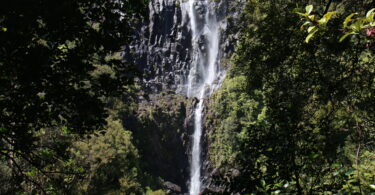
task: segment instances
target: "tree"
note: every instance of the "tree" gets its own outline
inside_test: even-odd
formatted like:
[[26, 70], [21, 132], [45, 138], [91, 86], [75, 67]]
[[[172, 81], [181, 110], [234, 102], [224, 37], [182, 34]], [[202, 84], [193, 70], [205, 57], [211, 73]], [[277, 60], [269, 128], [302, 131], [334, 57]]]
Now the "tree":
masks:
[[[344, 19], [342, 30], [345, 34], [341, 37], [339, 41], [341, 42], [351, 35], [360, 35], [362, 34], [369, 39], [374, 38], [375, 26], [375, 22], [374, 18], [375, 14], [375, 7], [367, 12], [365, 17], [361, 17], [353, 18], [359, 13], [352, 13]], [[313, 5], [307, 5], [305, 9], [306, 9], [306, 13], [295, 12], [304, 18], [305, 22], [301, 27], [303, 30], [307, 25], [308, 27], [307, 29], [308, 35], [305, 40], [307, 44], [314, 36], [318, 32], [325, 29], [327, 25], [332, 16], [336, 13], [334, 11], [325, 13], [323, 17], [319, 19], [316, 15], [312, 14], [313, 9]]]
[[58, 134], [64, 132], [81, 134], [100, 128], [105, 122], [106, 114], [104, 98], [112, 96], [119, 96], [126, 85], [131, 84], [136, 74], [133, 67], [122, 60], [119, 54], [121, 47], [130, 41], [130, 33], [133, 29], [133, 24], [137, 22], [144, 10], [146, 2], [138, 0], [109, 1], [105, 0], [67, 0], [58, 3], [46, 0], [14, 1], [5, 0], [0, 2], [0, 115], [0, 154], [3, 160], [8, 161], [13, 170], [16, 183], [20, 183], [27, 178], [18, 158], [30, 165], [40, 167], [40, 156], [35, 153], [36, 149], [41, 147], [41, 143], [36, 134], [43, 129], [56, 129]]
[[108, 125], [105, 133], [75, 142], [74, 143], [72, 149], [77, 162], [80, 167], [84, 167], [87, 171], [86, 178], [75, 184], [78, 188], [77, 192], [93, 194], [107, 194], [111, 192], [130, 194], [142, 194], [142, 186], [140, 182], [142, 174], [140, 167], [138, 151], [132, 143], [132, 137], [131, 132], [125, 130], [120, 121], [110, 117], [107, 119]]
[[[328, 11], [314, 13], [307, 9], [308, 15], [321, 15], [321, 28], [318, 32], [324, 32], [324, 36], [316, 36], [306, 44], [306, 34], [294, 22], [300, 17], [291, 10], [305, 11], [305, 1], [263, 1], [253, 0], [248, 2], [241, 20], [241, 33], [231, 67], [221, 89], [214, 94], [208, 107], [207, 123], [209, 128], [210, 159], [220, 172], [218, 186], [228, 186], [227, 191], [244, 194], [263, 192], [267, 194], [285, 193], [290, 194], [334, 194], [342, 192], [369, 194], [374, 180], [368, 176], [373, 174], [373, 164], [365, 163], [372, 160], [374, 152], [374, 96], [375, 92], [374, 81], [374, 52], [361, 41], [355, 43], [347, 42], [338, 43], [339, 37], [343, 35], [339, 30], [346, 16], [354, 11], [351, 9], [366, 10], [373, 6], [373, 1], [324, 1], [337, 7], [337, 14], [328, 21]], [[311, 1], [318, 10], [324, 10], [326, 4], [322, 5], [322, 1]], [[241, 172], [235, 178], [230, 170], [234, 168]], [[318, 22], [317, 17], [311, 21]]]

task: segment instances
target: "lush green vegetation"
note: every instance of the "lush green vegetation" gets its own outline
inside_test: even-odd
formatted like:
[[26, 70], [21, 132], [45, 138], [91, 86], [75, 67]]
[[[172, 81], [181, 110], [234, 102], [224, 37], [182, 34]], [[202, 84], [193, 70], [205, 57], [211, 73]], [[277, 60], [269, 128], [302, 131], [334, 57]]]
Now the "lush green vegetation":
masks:
[[[247, 4], [242, 20], [241, 33], [237, 50], [231, 60], [232, 64], [223, 87], [211, 98], [205, 126], [209, 127], [210, 158], [215, 168], [219, 168], [221, 173], [216, 180], [230, 185], [229, 191], [244, 194], [258, 193], [271, 194], [336, 194], [340, 193], [357, 194], [369, 194], [375, 192], [375, 139], [374, 108], [375, 80], [374, 37], [366, 33], [371, 27], [364, 28], [356, 34], [339, 43], [343, 22], [347, 16], [354, 12], [359, 12], [363, 15], [372, 8], [374, 1], [311, 1], [316, 9], [312, 12], [307, 8], [308, 13], [327, 17], [328, 11], [337, 11], [330, 21], [320, 25], [313, 38], [306, 39], [306, 33], [299, 28], [307, 21], [294, 12], [305, 13], [306, 1], [266, 1], [250, 0]], [[239, 170], [241, 174], [232, 175], [234, 169]]]
[[[121, 118], [135, 108], [132, 96], [135, 92], [134, 79], [137, 75], [134, 66], [123, 61], [120, 51], [121, 47], [129, 43], [135, 26], [146, 13], [148, 2], [141, 0], [107, 1], [103, 0], [67, 0], [59, 3], [43, 0], [22, 1], [18, 0], [12, 1], [5, 0], [0, 3], [0, 152], [0, 194], [138, 194], [153, 193], [149, 187], [156, 187], [158, 183], [140, 168], [138, 151], [133, 144], [132, 134], [122, 126]], [[164, 194], [160, 190], [156, 194]]]
[[[191, 125], [185, 119], [189, 117], [195, 100], [165, 92], [158, 94], [139, 94], [134, 80], [137, 76], [134, 66], [123, 61], [120, 51], [122, 46], [131, 42], [131, 33], [145, 15], [146, 2], [139, 0], [109, 1], [103, 0], [65, 0], [59, 4], [45, 0], [13, 1], [0, 1], [0, 185], [0, 194], [131, 194], [164, 195], [161, 177], [182, 185], [188, 180], [188, 158], [186, 153]], [[226, 193], [259, 194], [375, 194], [375, 30], [373, 26], [373, 0], [358, 1], [354, 0], [248, 0], [239, 24], [240, 36], [234, 55], [227, 62], [228, 74], [221, 89], [212, 96], [207, 105], [205, 125], [207, 130], [208, 160], [217, 172], [213, 175], [215, 184], [225, 187]]]

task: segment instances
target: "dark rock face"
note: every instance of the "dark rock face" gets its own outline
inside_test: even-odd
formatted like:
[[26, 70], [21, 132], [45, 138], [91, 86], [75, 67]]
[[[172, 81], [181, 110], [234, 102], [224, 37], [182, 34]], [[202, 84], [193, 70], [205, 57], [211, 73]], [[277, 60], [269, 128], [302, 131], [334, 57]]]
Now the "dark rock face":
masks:
[[182, 191], [181, 187], [177, 185], [167, 181], [168, 182], [164, 182], [163, 185], [166, 190], [167, 188], [167, 193], [169, 194], [176, 193], [174, 194], [178, 193], [181, 193]]
[[[143, 76], [139, 83], [143, 92], [147, 97], [140, 98], [139, 110], [136, 118], [125, 120], [125, 126], [133, 131], [137, 146], [147, 167], [152, 174], [165, 180], [173, 194], [178, 194], [186, 192], [190, 175], [189, 171], [191, 141], [190, 136], [194, 131], [193, 108], [196, 102], [195, 100], [189, 100], [183, 97], [186, 92], [186, 85], [192, 59], [191, 52], [192, 44], [191, 39], [192, 33], [190, 28], [188, 16], [184, 16], [180, 3], [188, 0], [150, 0], [149, 7], [149, 18], [144, 20], [134, 35], [134, 41], [124, 49], [124, 57], [127, 62], [136, 64]], [[221, 36], [219, 58], [228, 58], [233, 50], [238, 33], [236, 25], [243, 7], [245, 0], [215, 0], [217, 7], [217, 19], [220, 24]], [[211, 166], [207, 160], [207, 138], [203, 136], [202, 144], [203, 174], [205, 189], [202, 194], [216, 193], [220, 195], [225, 187], [212, 185]], [[197, 11], [203, 18], [205, 13], [200, 13], [199, 6], [199, 0], [197, 0]]]
[[155, 177], [159, 177], [165, 181], [169, 190], [176, 192], [187, 191], [186, 181], [189, 179], [189, 157], [187, 149], [189, 138], [185, 124], [185, 119], [191, 109], [192, 101], [182, 96], [172, 94], [163, 93], [159, 94], [152, 94], [148, 96], [148, 100], [145, 99], [140, 102], [136, 115], [132, 118], [128, 118], [124, 120], [124, 126], [128, 129], [132, 130], [135, 144], [139, 150], [143, 164], [144, 169]]
[[181, 10], [176, 0], [152, 0], [149, 5], [149, 21], [145, 21], [139, 32], [136, 36], [135, 42], [127, 48], [125, 55], [125, 59], [137, 65], [143, 74], [144, 78], [141, 82], [143, 90], [150, 92], [159, 92], [167, 89], [176, 90], [178, 85], [182, 85], [186, 79], [182, 76], [187, 74], [190, 59], [189, 48], [191, 44], [190, 41], [191, 40], [189, 30], [187, 25], [183, 23]]
[[[140, 82], [144, 91], [155, 93], [167, 90], [172, 90], [181, 94], [185, 94], [185, 86], [190, 68], [191, 60], [191, 50], [192, 46], [191, 39], [191, 30], [189, 24], [189, 18], [182, 13], [181, 6], [181, 2], [186, 0], [151, 0], [149, 4], [149, 16], [148, 21], [144, 20], [138, 31], [134, 36], [134, 42], [125, 48], [124, 58], [129, 62], [136, 64], [144, 77]], [[241, 10], [244, 0], [217, 0], [217, 18], [221, 26], [221, 45], [220, 58], [228, 57], [233, 50], [237, 32], [234, 32], [234, 26]], [[199, 1], [197, 1], [197, 8], [199, 14]], [[206, 13], [201, 13], [202, 17]]]

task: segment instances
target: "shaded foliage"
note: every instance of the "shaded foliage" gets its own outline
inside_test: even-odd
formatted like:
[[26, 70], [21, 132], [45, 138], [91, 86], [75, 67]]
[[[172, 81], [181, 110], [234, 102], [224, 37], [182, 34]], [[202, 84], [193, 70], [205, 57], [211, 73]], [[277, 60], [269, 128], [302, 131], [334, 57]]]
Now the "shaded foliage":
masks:
[[164, 180], [178, 185], [183, 191], [187, 191], [186, 181], [189, 179], [189, 162], [187, 149], [189, 136], [187, 136], [190, 129], [186, 119], [189, 115], [188, 111], [191, 110], [192, 102], [185, 97], [166, 92], [159, 94], [144, 94], [145, 99], [139, 103], [139, 107], [135, 115], [128, 117], [124, 120], [124, 126], [133, 132], [135, 145], [139, 150], [142, 168], [155, 177], [159, 177]]
[[[140, 0], [107, 1], [103, 0], [88, 0], [82, 1], [70, 0], [59, 2], [33, 0], [27, 1], [10, 1], [6, 0], [0, 2], [0, 126], [0, 153], [2, 163], [10, 168], [11, 175], [7, 183], [8, 188], [3, 193], [14, 193], [19, 190], [29, 192], [33, 191], [22, 186], [26, 182], [34, 188], [39, 188], [39, 193], [47, 193], [43, 177], [54, 177], [45, 169], [53, 169], [57, 160], [64, 164], [69, 163], [69, 153], [65, 150], [70, 146], [69, 134], [85, 134], [101, 128], [105, 125], [108, 114], [106, 108], [107, 98], [127, 96], [125, 86], [133, 84], [133, 79], [137, 74], [133, 66], [123, 61], [121, 55], [121, 47], [130, 41], [134, 23], [137, 23], [144, 13], [146, 1]], [[34, 178], [33, 168], [44, 175]], [[74, 170], [74, 175], [80, 175], [80, 170]]]
[[[342, 43], [337, 41], [341, 35], [340, 28], [345, 17], [355, 9], [366, 11], [373, 5], [373, 1], [340, 1], [312, 1], [321, 17], [327, 12], [325, 3], [332, 3], [330, 9], [337, 10], [337, 15], [327, 24], [327, 28], [321, 29], [324, 35], [315, 37], [309, 44], [304, 43], [306, 35], [299, 29], [302, 24], [297, 24], [299, 17], [292, 10], [305, 10], [306, 1], [259, 1], [253, 0], [248, 2], [243, 17], [242, 32], [236, 52], [232, 60], [233, 64], [222, 89], [215, 94], [211, 100], [207, 124], [214, 124], [210, 133], [211, 151], [210, 157], [215, 163], [216, 167], [221, 169], [221, 174], [216, 180], [229, 184], [228, 191], [232, 192], [249, 193], [261, 192], [266, 193], [320, 194], [324, 193], [333, 194], [342, 192], [367, 194], [374, 190], [368, 183], [374, 182], [371, 171], [373, 167], [366, 162], [371, 161], [374, 151], [374, 74], [375, 62], [373, 52], [366, 44], [366, 40], [353, 38], [352, 42], [347, 41]], [[233, 178], [225, 176], [232, 167], [241, 171], [241, 175]], [[361, 166], [372, 167], [363, 170]]]

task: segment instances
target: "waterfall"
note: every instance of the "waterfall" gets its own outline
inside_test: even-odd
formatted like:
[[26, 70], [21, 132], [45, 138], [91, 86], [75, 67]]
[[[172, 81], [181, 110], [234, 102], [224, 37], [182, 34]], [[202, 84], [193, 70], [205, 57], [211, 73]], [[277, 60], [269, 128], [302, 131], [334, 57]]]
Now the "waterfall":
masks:
[[220, 33], [215, 11], [215, 2], [208, 0], [190, 0], [181, 2], [182, 9], [184, 16], [189, 18], [189, 23], [192, 35], [192, 45], [191, 52], [192, 60], [186, 86], [187, 89], [186, 96], [197, 98], [199, 101], [194, 110], [194, 132], [192, 138], [191, 158], [190, 183], [190, 195], [197, 195], [202, 191], [201, 176], [201, 139], [203, 128], [202, 120], [204, 107], [204, 99], [210, 95], [218, 86], [220, 78], [223, 73], [218, 66]]

